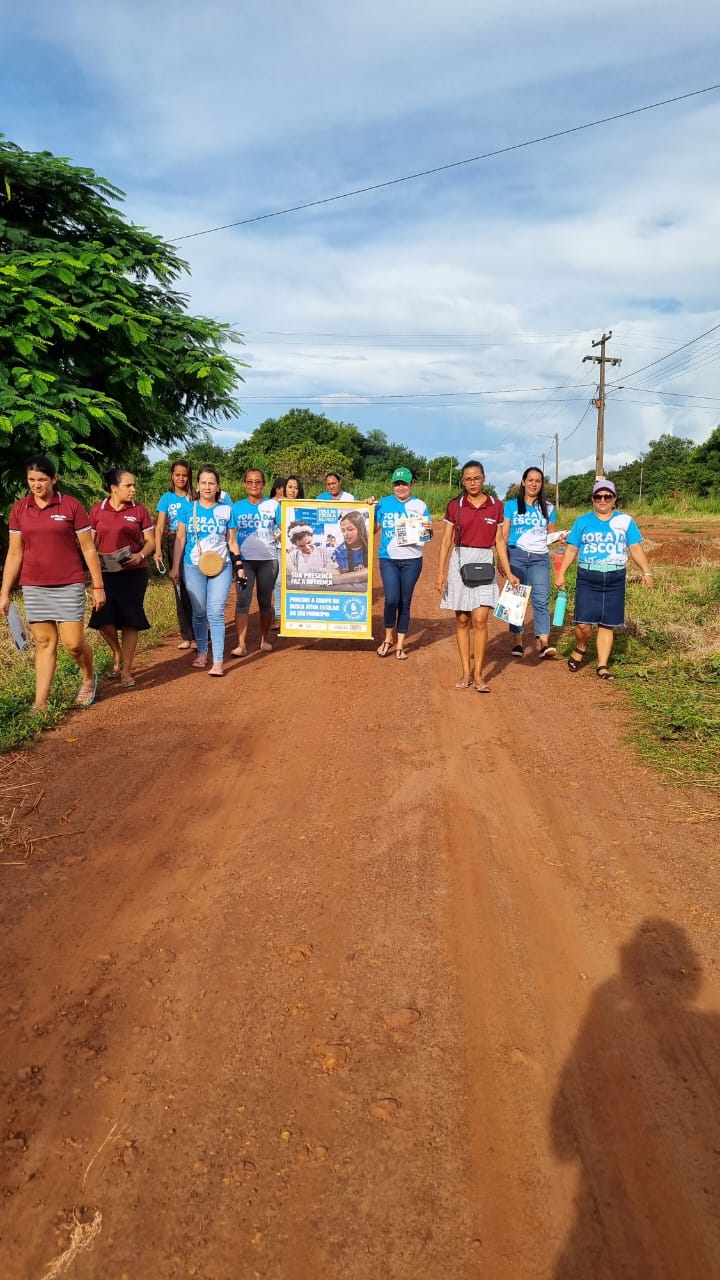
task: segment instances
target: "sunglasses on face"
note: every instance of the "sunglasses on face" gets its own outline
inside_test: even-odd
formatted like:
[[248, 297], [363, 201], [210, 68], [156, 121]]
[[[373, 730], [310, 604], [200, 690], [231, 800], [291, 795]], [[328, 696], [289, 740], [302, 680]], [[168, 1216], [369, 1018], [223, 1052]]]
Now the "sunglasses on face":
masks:
[[613, 495], [606, 493], [601, 493], [593, 496], [593, 501], [613, 501]]

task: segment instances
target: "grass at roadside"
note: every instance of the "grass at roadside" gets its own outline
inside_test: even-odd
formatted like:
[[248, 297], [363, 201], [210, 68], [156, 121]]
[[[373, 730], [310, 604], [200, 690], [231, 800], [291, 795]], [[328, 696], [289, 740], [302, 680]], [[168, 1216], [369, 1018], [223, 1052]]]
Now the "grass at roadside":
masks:
[[[613, 653], [613, 673], [628, 692], [637, 714], [632, 739], [642, 759], [679, 781], [720, 789], [720, 571], [715, 565], [665, 566], [654, 563], [655, 589], [649, 592], [629, 576], [626, 609], [626, 630], [617, 636]], [[595, 643], [591, 641], [588, 665], [594, 665]], [[563, 652], [570, 653], [570, 631], [563, 642]]]
[[[32, 649], [20, 655], [15, 649], [4, 621], [0, 626], [0, 752], [6, 752], [32, 740], [41, 729], [54, 726], [73, 708], [80, 681], [78, 669], [65, 652], [59, 648], [57, 670], [47, 711], [41, 715], [30, 711], [34, 693], [34, 663]], [[170, 583], [151, 576], [145, 603], [146, 612], [153, 629], [140, 635], [140, 648], [150, 647], [173, 632], [177, 627], [173, 589]], [[88, 631], [87, 636], [94, 650], [96, 670], [101, 677], [111, 666], [110, 650], [96, 632]]]

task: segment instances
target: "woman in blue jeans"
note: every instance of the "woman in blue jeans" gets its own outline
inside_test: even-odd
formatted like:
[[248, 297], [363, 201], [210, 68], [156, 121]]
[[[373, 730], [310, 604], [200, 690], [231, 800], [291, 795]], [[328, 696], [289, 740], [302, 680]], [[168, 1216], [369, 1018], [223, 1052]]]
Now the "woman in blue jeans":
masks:
[[397, 467], [392, 476], [392, 495], [381, 498], [375, 507], [375, 531], [380, 533], [379, 563], [384, 592], [384, 614], [385, 636], [377, 650], [378, 656], [385, 658], [394, 651], [397, 660], [407, 660], [405, 642], [409, 627], [412, 596], [422, 570], [424, 545], [432, 535], [431, 514], [423, 501], [412, 497], [412, 473], [406, 467]]
[[[174, 556], [170, 576], [174, 583], [179, 582], [181, 563], [185, 583], [192, 606], [193, 628], [198, 651], [192, 667], [206, 669], [208, 658], [208, 630], [213, 659], [208, 674], [218, 677], [223, 675], [225, 632], [224, 612], [232, 581], [232, 569], [228, 544], [228, 531], [232, 510], [230, 502], [222, 501], [218, 472], [212, 466], [204, 466], [199, 470], [197, 482], [198, 499], [194, 501], [185, 500], [178, 514]], [[217, 552], [223, 564], [219, 573], [211, 578], [199, 569], [200, 556], [207, 552]]]
[[[550, 564], [547, 538], [556, 528], [556, 510], [545, 497], [543, 472], [538, 468], [530, 467], [523, 473], [518, 497], [504, 502], [503, 536], [507, 545], [510, 567], [522, 584], [530, 585], [534, 627], [539, 656], [543, 658], [553, 657], [558, 650], [549, 643], [550, 623]], [[523, 658], [522, 627], [510, 625], [510, 630], [515, 641], [510, 653], [515, 657]]]

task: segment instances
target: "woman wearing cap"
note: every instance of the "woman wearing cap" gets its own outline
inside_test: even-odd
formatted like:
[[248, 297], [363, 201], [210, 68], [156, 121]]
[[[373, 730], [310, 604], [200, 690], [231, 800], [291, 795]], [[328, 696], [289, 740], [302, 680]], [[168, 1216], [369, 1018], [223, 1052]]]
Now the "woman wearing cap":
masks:
[[[495, 550], [502, 571], [514, 586], [519, 581], [511, 569], [502, 530], [504, 518], [503, 504], [483, 491], [485, 473], [481, 463], [475, 459], [465, 463], [461, 471], [462, 493], [448, 504], [444, 518], [445, 527], [441, 548], [436, 586], [441, 595], [441, 608], [454, 610], [456, 618], [456, 636], [463, 674], [455, 687], [460, 689], [474, 688], [478, 693], [487, 694], [491, 690], [482, 677], [487, 644], [489, 615], [499, 599], [495, 576], [482, 585], [466, 585], [460, 568], [473, 563], [485, 563], [493, 567]], [[471, 674], [470, 651], [470, 627], [474, 632], [474, 668]]]
[[380, 533], [379, 563], [384, 592], [384, 616], [385, 636], [377, 650], [378, 656], [385, 658], [394, 650], [397, 660], [407, 660], [405, 642], [409, 627], [412, 596], [422, 570], [424, 544], [432, 535], [432, 522], [429, 510], [422, 500], [412, 496], [413, 475], [408, 468], [398, 466], [392, 474], [392, 495], [381, 498], [375, 507], [375, 531]]
[[155, 547], [153, 521], [146, 507], [135, 501], [136, 484], [134, 475], [125, 468], [110, 468], [102, 478], [109, 496], [91, 508], [90, 518], [95, 534], [95, 541], [102, 565], [106, 599], [102, 607], [95, 606], [89, 620], [88, 626], [99, 631], [114, 654], [111, 678], [119, 679], [121, 688], [128, 690], [136, 687], [131, 672], [140, 631], [151, 627], [144, 611], [144, 599], [148, 583], [147, 561], [153, 554]]
[[9, 543], [0, 590], [0, 613], [7, 615], [10, 608], [10, 594], [19, 576], [22, 589], [26, 617], [35, 645], [35, 692], [32, 710], [39, 713], [46, 710], [57, 661], [57, 648], [60, 641], [80, 668], [82, 681], [76, 700], [77, 706], [88, 707], [95, 701], [97, 681], [94, 671], [92, 651], [84, 634], [85, 600], [85, 565], [90, 572], [94, 605], [100, 607], [106, 599], [100, 564], [93, 540], [90, 518], [79, 500], [60, 493], [57, 488], [58, 477], [54, 461], [43, 455], [36, 455], [27, 460], [26, 473], [29, 495], [13, 504], [9, 524]]
[[575, 521], [568, 535], [565, 553], [555, 579], [557, 588], [564, 591], [566, 571], [577, 558], [578, 562], [574, 618], [575, 628], [575, 648], [568, 661], [569, 671], [576, 672], [583, 663], [593, 626], [597, 627], [597, 677], [605, 681], [614, 679], [608, 667], [616, 630], [624, 625], [624, 614], [627, 558], [628, 554], [641, 570], [643, 585], [650, 588], [654, 583], [638, 527], [631, 516], [615, 510], [616, 493], [615, 484], [602, 477], [595, 482], [592, 492], [592, 510]]
[[[522, 584], [530, 586], [534, 629], [539, 657], [544, 658], [554, 657], [557, 651], [550, 643], [550, 564], [548, 548], [548, 535], [556, 530], [556, 514], [554, 506], [545, 497], [543, 472], [538, 468], [529, 466], [523, 473], [517, 498], [504, 501], [503, 536], [507, 546], [510, 565]], [[513, 657], [523, 658], [523, 626], [510, 625], [514, 642], [511, 652]]]

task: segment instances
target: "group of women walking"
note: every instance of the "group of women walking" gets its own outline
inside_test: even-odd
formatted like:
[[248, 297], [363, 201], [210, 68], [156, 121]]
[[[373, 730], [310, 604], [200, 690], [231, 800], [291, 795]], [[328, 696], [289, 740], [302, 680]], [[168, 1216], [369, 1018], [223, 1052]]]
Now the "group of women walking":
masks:
[[[20, 580], [27, 619], [35, 643], [36, 683], [33, 711], [46, 709], [60, 642], [81, 668], [77, 706], [90, 707], [98, 689], [92, 654], [84, 633], [86, 572], [91, 578], [92, 608], [88, 625], [101, 633], [113, 653], [110, 675], [124, 689], [134, 688], [132, 670], [139, 632], [150, 627], [144, 609], [149, 559], [174, 582], [181, 649], [194, 651], [192, 666], [218, 678], [224, 673], [225, 607], [234, 579], [236, 591], [237, 658], [247, 654], [248, 613], [255, 593], [260, 617], [260, 652], [271, 652], [270, 630], [279, 611], [280, 503], [305, 497], [300, 477], [277, 478], [267, 498], [263, 471], [251, 467], [244, 476], [245, 497], [233, 504], [213, 466], [200, 467], [195, 483], [188, 460], [173, 462], [168, 490], [157, 503], [157, 522], [136, 498], [134, 475], [124, 468], [112, 468], [104, 477], [107, 496], [87, 513], [79, 501], [60, 493], [54, 462], [38, 454], [27, 463], [28, 495], [14, 504], [10, 517], [9, 546], [0, 588], [0, 612], [9, 612], [11, 591]], [[547, 541], [556, 531], [556, 511], [545, 495], [542, 471], [531, 466], [523, 474], [517, 497], [503, 503], [485, 491], [485, 469], [472, 459], [461, 469], [461, 492], [446, 505], [436, 582], [442, 608], [454, 612], [461, 672], [455, 688], [490, 693], [484, 674], [489, 617], [497, 603], [496, 562], [509, 583], [530, 585], [537, 654], [544, 659], [557, 654], [550, 640], [550, 560]], [[613, 679], [608, 666], [615, 632], [624, 622], [625, 577], [628, 555], [640, 568], [644, 585], [652, 587], [652, 576], [635, 520], [615, 509], [615, 486], [601, 478], [593, 486], [590, 512], [578, 518], [563, 539], [565, 551], [555, 576], [557, 589], [564, 589], [567, 569], [578, 559], [574, 648], [567, 665], [573, 673], [582, 666], [593, 626], [597, 627], [598, 678]], [[389, 496], [365, 500], [373, 507], [383, 593], [384, 634], [377, 655], [406, 661], [412, 597], [422, 570], [424, 549], [432, 534], [432, 519], [425, 502], [413, 496], [411, 471], [401, 466], [393, 472]], [[363, 590], [368, 576], [368, 537], [362, 514], [346, 510], [340, 518], [341, 544], [317, 548], [303, 520], [290, 522], [286, 579], [308, 572], [309, 558], [322, 552], [334, 585], [343, 590]], [[355, 501], [332, 472], [323, 499]], [[524, 657], [523, 628], [511, 627], [512, 657]]]

